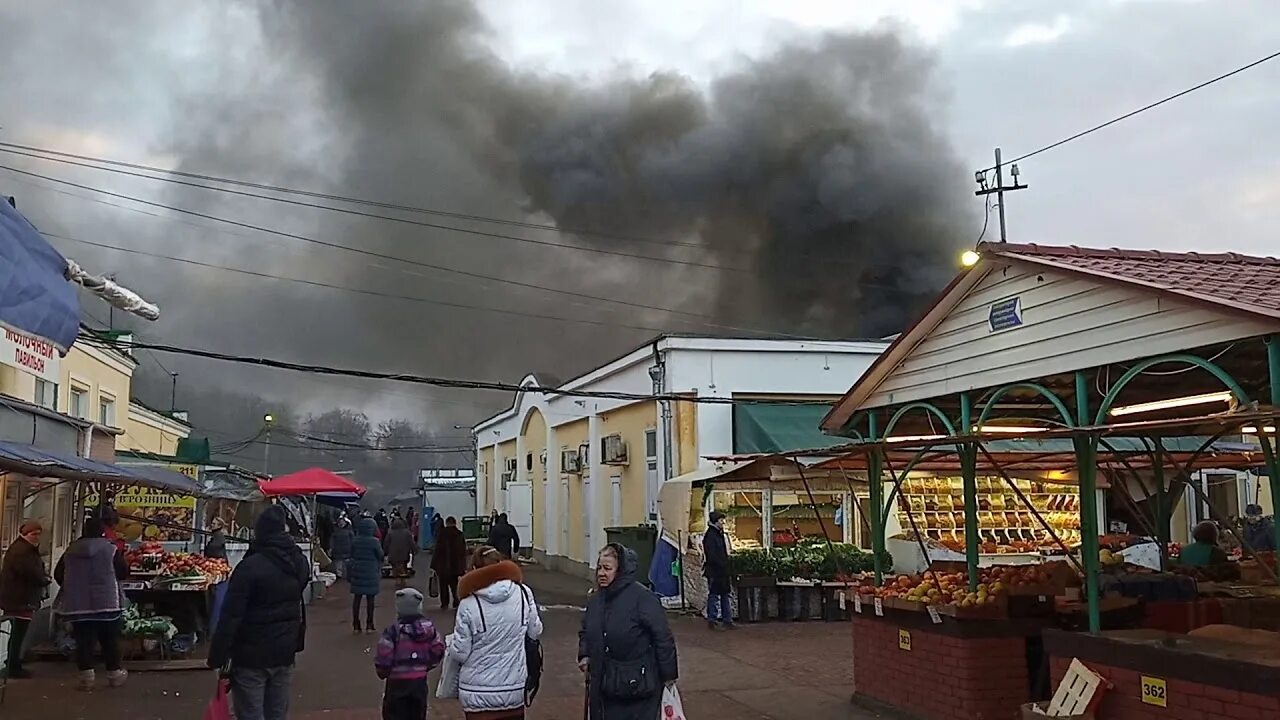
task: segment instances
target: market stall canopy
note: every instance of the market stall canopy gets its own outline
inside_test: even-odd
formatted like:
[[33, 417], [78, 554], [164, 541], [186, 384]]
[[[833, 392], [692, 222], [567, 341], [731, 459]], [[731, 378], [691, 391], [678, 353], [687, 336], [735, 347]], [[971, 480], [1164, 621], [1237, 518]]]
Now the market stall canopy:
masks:
[[126, 468], [131, 475], [143, 477], [152, 482], [151, 486], [182, 495], [199, 497], [208, 495], [197, 481], [184, 474], [159, 465], [131, 465]]
[[358, 496], [363, 496], [366, 490], [362, 485], [335, 473], [321, 468], [312, 468], [258, 483], [263, 494], [268, 497], [296, 496], [301, 495], [315, 495], [321, 493], [354, 493]]
[[715, 462], [669, 480], [662, 484], [657, 502], [660, 522], [660, 531], [680, 548], [680, 541], [688, 537], [691, 506], [691, 495], [695, 482], [700, 485], [704, 481], [714, 479], [743, 466], [749, 464], [749, 460], [739, 462], [731, 461]]
[[[1067, 438], [1004, 439], [983, 441], [977, 460], [978, 473], [1006, 471], [1059, 473], [1065, 481], [1076, 472], [1076, 458], [1073, 442]], [[1207, 469], [1245, 469], [1265, 474], [1261, 447], [1255, 442], [1213, 441], [1209, 436], [1163, 437], [1163, 457], [1166, 465], [1188, 471]], [[960, 457], [953, 442], [924, 448], [927, 442], [918, 442], [901, 449], [893, 449], [893, 444], [881, 445], [886, 471], [897, 473], [911, 465], [913, 471], [960, 475]], [[1098, 469], [1120, 471], [1147, 471], [1153, 466], [1152, 447], [1143, 437], [1108, 437], [1100, 440], [1097, 462]], [[869, 445], [851, 451], [847, 449], [814, 465], [815, 470], [838, 469], [864, 477], [869, 465], [869, 451], [875, 446]], [[1204, 447], [1208, 452], [1196, 452]]]
[[825, 404], [754, 404], [744, 403], [733, 405], [733, 449], [736, 454], [783, 452], [808, 448], [827, 448], [846, 443], [846, 439], [824, 435], [818, 426], [831, 407]]
[[0, 198], [0, 321], [5, 327], [51, 342], [65, 355], [76, 339], [80, 326], [80, 313], [75, 287], [66, 279], [67, 261], [6, 198]]
[[31, 446], [0, 440], [0, 470], [20, 473], [36, 478], [47, 477], [67, 480], [104, 482], [151, 487], [189, 495], [204, 495], [198, 485], [184, 475], [163, 468], [139, 466], [128, 467], [101, 462], [87, 458], [48, 451]]

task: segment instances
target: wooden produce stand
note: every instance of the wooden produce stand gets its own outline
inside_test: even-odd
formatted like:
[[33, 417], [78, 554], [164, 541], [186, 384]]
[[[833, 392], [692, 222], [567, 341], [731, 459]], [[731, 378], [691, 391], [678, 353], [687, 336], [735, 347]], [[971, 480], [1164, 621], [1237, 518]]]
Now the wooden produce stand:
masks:
[[[130, 564], [130, 577], [122, 583], [122, 590], [133, 605], [137, 607], [141, 620], [126, 623], [126, 641], [133, 643], [130, 655], [169, 657], [169, 642], [175, 635], [194, 635], [197, 641], [202, 641], [211, 634], [215, 620], [212, 616], [218, 586], [226, 580], [231, 570], [226, 562], [189, 554], [166, 552], [156, 544], [148, 543], [126, 554]], [[131, 624], [143, 629], [130, 632]], [[170, 623], [173, 629], [166, 631], [161, 629]], [[150, 623], [147, 618], [158, 618]]]

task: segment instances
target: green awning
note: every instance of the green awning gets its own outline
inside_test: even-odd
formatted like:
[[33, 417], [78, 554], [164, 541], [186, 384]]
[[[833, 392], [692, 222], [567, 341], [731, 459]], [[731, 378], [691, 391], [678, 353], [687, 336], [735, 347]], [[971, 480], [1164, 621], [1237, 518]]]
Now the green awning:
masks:
[[790, 405], [780, 404], [752, 404], [743, 403], [734, 405], [733, 413], [734, 454], [772, 453], [808, 449], [832, 447], [848, 443], [848, 439], [826, 435], [819, 430], [819, 423], [830, 410], [829, 405], [803, 404]]

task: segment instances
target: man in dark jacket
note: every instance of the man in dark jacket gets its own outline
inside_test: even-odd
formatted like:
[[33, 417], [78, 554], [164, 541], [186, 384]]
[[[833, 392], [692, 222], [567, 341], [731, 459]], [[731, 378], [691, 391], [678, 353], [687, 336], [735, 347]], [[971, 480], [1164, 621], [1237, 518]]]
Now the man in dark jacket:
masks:
[[733, 627], [733, 614], [731, 598], [732, 589], [729, 559], [729, 543], [723, 528], [724, 514], [716, 510], [709, 515], [710, 524], [703, 538], [704, 564], [703, 574], [708, 583], [707, 618], [709, 626], [713, 629]]
[[498, 515], [490, 530], [488, 537], [488, 544], [496, 549], [507, 559], [513, 559], [516, 555], [520, 546], [520, 541], [518, 532], [514, 526], [509, 523], [507, 514], [503, 513]]
[[8, 644], [6, 677], [10, 679], [27, 679], [32, 675], [24, 668], [22, 651], [26, 635], [35, 612], [42, 603], [45, 589], [51, 582], [39, 553], [39, 546], [43, 528], [39, 520], [24, 521], [19, 527], [19, 536], [9, 546], [0, 569], [0, 613], [13, 617]]
[[450, 517], [444, 524], [437, 537], [431, 565], [439, 579], [441, 607], [447, 610], [452, 605], [456, 606], [458, 602], [458, 580], [466, 571], [466, 539], [458, 527], [456, 518]]
[[238, 720], [285, 720], [288, 710], [291, 677], [296, 653], [303, 650], [306, 628], [303, 593], [311, 578], [310, 565], [286, 530], [286, 512], [278, 506], [271, 506], [256, 521], [254, 538], [248, 554], [237, 566], [232, 574], [211, 646], [208, 665], [213, 668], [230, 667], [234, 705]]

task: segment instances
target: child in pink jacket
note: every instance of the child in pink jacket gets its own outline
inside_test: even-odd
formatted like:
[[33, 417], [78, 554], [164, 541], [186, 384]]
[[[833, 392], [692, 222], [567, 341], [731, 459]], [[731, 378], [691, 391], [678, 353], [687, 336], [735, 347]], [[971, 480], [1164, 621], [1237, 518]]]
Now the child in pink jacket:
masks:
[[380, 635], [374, 662], [378, 677], [386, 681], [384, 692], [382, 717], [386, 720], [425, 720], [427, 711], [428, 699], [428, 672], [439, 665], [444, 657], [445, 645], [434, 624], [423, 616], [423, 595], [412, 587], [398, 590], [395, 595], [397, 621]]

